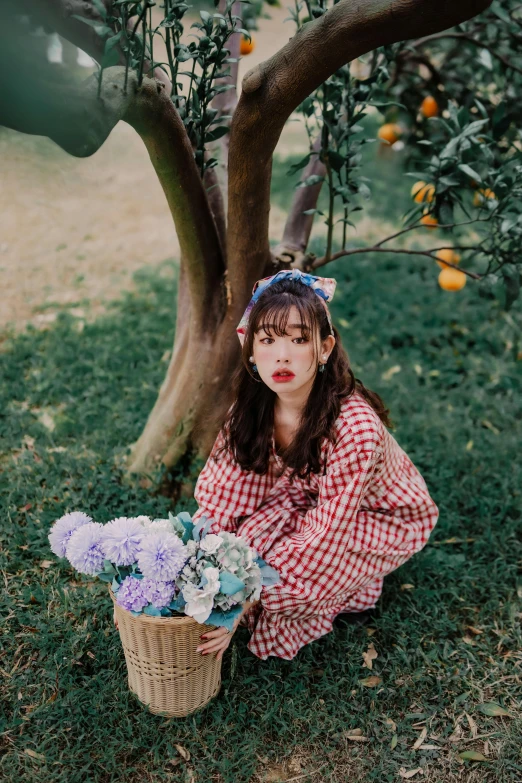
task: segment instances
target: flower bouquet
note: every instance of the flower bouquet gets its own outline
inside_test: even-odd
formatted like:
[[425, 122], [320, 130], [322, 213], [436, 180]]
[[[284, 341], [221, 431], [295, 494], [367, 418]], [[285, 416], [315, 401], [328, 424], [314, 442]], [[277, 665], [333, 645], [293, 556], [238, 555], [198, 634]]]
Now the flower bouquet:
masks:
[[232, 629], [245, 601], [259, 599], [262, 586], [269, 587], [279, 582], [279, 574], [268, 565], [238, 536], [232, 533], [207, 534], [213, 519], [203, 516], [195, 525], [187, 512], [155, 521], [145, 516], [116, 518], [104, 525], [96, 522], [84, 512], [76, 511], [64, 515], [54, 523], [49, 533], [50, 549], [59, 557], [65, 557], [79, 573], [97, 576], [109, 586], [128, 670], [129, 687], [152, 712], [175, 716], [184, 716], [205, 705], [219, 690], [221, 682], [221, 661], [211, 654], [203, 656], [196, 651], [204, 625]]

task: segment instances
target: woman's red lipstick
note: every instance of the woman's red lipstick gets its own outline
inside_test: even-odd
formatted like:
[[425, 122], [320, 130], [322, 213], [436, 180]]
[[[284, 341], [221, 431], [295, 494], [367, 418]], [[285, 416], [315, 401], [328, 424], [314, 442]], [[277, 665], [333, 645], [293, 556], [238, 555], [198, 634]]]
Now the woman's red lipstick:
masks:
[[272, 376], [272, 378], [275, 382], [282, 383], [291, 381], [295, 376], [291, 371], [276, 371]]

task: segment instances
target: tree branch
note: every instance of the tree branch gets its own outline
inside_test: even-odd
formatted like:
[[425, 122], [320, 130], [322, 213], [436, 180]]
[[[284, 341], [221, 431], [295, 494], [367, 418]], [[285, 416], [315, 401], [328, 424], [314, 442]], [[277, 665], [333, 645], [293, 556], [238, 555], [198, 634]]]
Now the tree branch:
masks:
[[503, 63], [506, 67], [511, 69], [518, 73], [522, 73], [522, 69], [510, 62], [508, 58], [496, 51], [494, 47], [482, 41], [475, 39], [471, 36], [463, 33], [444, 32], [424, 37], [411, 43], [410, 47], [416, 49], [437, 40], [450, 39], [462, 40], [481, 48], [487, 49], [493, 56]]
[[[285, 226], [282, 241], [273, 251], [274, 258], [277, 262], [289, 264], [295, 268], [301, 268], [304, 260], [314, 220], [314, 214], [302, 214], [306, 211], [316, 208], [318, 199], [322, 188], [322, 181], [315, 184], [298, 187], [294, 190], [293, 198], [290, 210]], [[303, 171], [300, 182], [304, 182], [309, 177], [313, 175], [324, 176], [326, 172], [326, 168], [319, 155], [321, 148], [321, 135], [316, 138], [311, 151], [312, 155], [309, 162]]]
[[351, 0], [341, 0], [320, 17], [303, 25], [294, 37], [275, 55], [247, 73], [243, 80], [243, 90], [231, 125], [229, 169], [228, 240], [228, 267], [234, 315], [238, 314], [248, 297], [252, 285], [271, 258], [268, 234], [272, 156], [283, 127], [289, 116], [305, 98], [338, 69], [355, 58], [383, 45], [440, 32], [472, 17], [489, 6], [490, 0], [365, 0], [355, 3]]
[[195, 161], [191, 144], [182, 121], [170, 97], [161, 83], [145, 78], [123, 118], [138, 132], [146, 146], [153, 165], [164, 191], [174, 220], [181, 251], [181, 262], [186, 268], [187, 287], [190, 294], [192, 316], [203, 331], [214, 329], [217, 318], [216, 307], [224, 309], [224, 302], [216, 301], [215, 290], [221, 286], [225, 267], [216, 225], [212, 216], [206, 192]]
[[[433, 260], [438, 260], [434, 253], [446, 248], [435, 248], [427, 251], [396, 248], [385, 248], [375, 245], [370, 247], [360, 248], [346, 249], [333, 254], [327, 261], [323, 258], [312, 262], [308, 267], [310, 270], [314, 270], [328, 263], [337, 259], [362, 253], [379, 252], [386, 253], [412, 255], [426, 256]], [[469, 271], [449, 262], [442, 262], [447, 266], [462, 272], [473, 279], [482, 279], [482, 275]], [[467, 250], [473, 248], [455, 248], [451, 245], [451, 249]]]
[[[215, 86], [221, 86], [232, 85], [232, 88], [217, 94], [211, 102], [211, 107], [218, 110], [218, 117], [233, 115], [237, 104], [238, 61], [229, 64], [230, 72], [229, 76], [221, 78], [215, 80]], [[220, 161], [217, 167], [219, 171], [217, 176], [220, 183], [220, 187], [224, 204], [228, 201], [228, 177], [229, 133], [216, 142], [216, 149], [220, 149]], [[230, 58], [238, 59], [240, 55], [241, 34], [232, 34], [227, 43], [227, 47], [230, 52]], [[241, 2], [237, 0], [232, 6], [231, 15], [241, 16]], [[220, 0], [218, 9], [219, 13], [224, 13], [226, 6], [226, 0]], [[226, 124], [230, 127], [231, 119], [221, 124]]]

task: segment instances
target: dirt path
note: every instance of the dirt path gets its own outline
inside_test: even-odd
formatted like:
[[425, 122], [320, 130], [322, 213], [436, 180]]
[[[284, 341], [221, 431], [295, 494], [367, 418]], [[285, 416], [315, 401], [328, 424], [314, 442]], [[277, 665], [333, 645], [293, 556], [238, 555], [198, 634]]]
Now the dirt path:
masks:
[[[122, 290], [132, 288], [132, 273], [138, 269], [178, 255], [179, 247], [165, 199], [140, 138], [129, 126], [120, 122], [102, 148], [89, 159], [73, 159], [47, 139], [0, 129], [0, 290], [0, 331], [9, 326], [21, 329], [28, 321], [43, 327], [54, 319], [61, 308], [79, 303], [76, 312], [91, 318], [103, 311], [106, 302], [120, 295]], [[293, 33], [293, 23], [282, 21], [289, 15], [286, 7], [270, 9], [272, 19], [260, 19], [254, 52], [240, 61], [240, 81], [245, 72], [281, 48]], [[289, 122], [277, 150], [281, 155], [307, 149], [307, 138], [301, 123]], [[284, 217], [280, 210], [273, 208], [271, 214], [271, 235], [277, 238], [281, 235]]]

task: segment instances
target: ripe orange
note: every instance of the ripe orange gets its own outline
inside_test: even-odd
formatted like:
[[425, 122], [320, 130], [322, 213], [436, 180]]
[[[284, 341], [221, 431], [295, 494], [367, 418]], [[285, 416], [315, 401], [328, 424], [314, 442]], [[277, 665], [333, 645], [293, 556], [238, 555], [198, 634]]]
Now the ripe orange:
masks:
[[391, 145], [395, 143], [399, 138], [402, 132], [401, 127], [396, 123], [385, 123], [379, 128], [377, 136], [383, 141], [387, 142]]
[[438, 281], [441, 288], [447, 291], [457, 291], [462, 289], [466, 283], [466, 275], [462, 272], [449, 267], [441, 270], [438, 277]]
[[420, 108], [420, 112], [427, 118], [433, 117], [438, 115], [439, 111], [439, 107], [436, 99], [432, 96], [426, 96], [422, 102]]
[[445, 262], [453, 264], [458, 264], [461, 259], [460, 255], [450, 248], [446, 248], [438, 251], [436, 255], [437, 255], [437, 259], [436, 263], [443, 269], [451, 269]]
[[432, 229], [437, 227], [438, 221], [436, 217], [426, 212], [425, 212], [422, 217], [420, 221], [425, 227]]
[[430, 203], [433, 201], [435, 193], [435, 188], [432, 184], [428, 184], [423, 181], [417, 181], [413, 186], [411, 190], [411, 195], [416, 203], [420, 203], [425, 202]]
[[473, 205], [476, 207], [483, 205], [486, 199], [497, 199], [496, 194], [491, 189], [487, 188], [488, 189], [480, 189], [475, 192], [473, 200]]
[[251, 53], [255, 47], [255, 41], [253, 36], [251, 34], [251, 38], [250, 42], [244, 35], [242, 35], [240, 45], [240, 55], [247, 55]]

